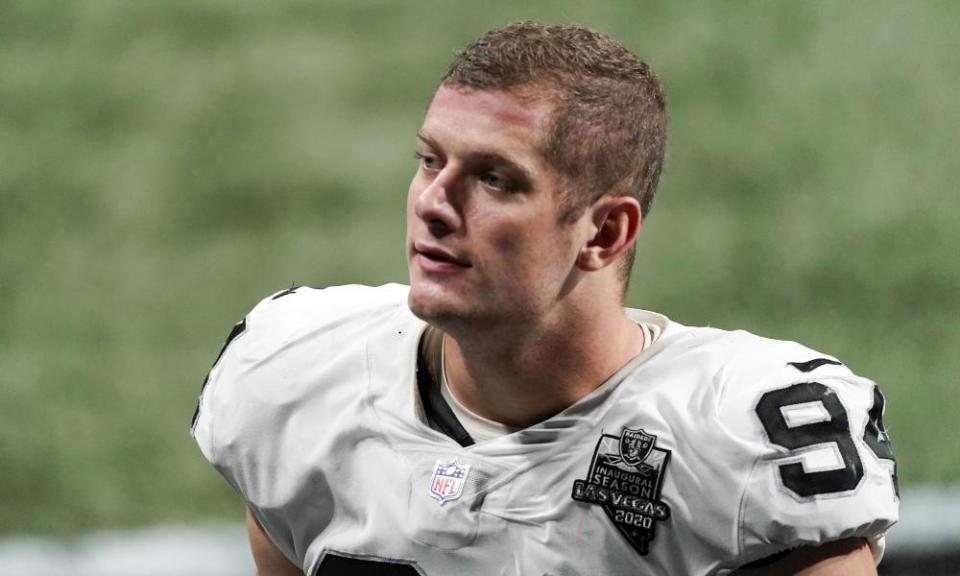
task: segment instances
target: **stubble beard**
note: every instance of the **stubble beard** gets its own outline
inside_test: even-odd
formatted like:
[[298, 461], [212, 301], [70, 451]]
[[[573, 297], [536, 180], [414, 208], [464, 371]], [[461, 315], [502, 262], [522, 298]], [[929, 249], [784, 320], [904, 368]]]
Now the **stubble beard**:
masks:
[[464, 326], [472, 324], [470, 320], [472, 316], [471, 312], [464, 306], [451, 302], [447, 302], [435, 297], [435, 295], [426, 295], [418, 294], [415, 288], [411, 287], [411, 291], [408, 300], [408, 305], [413, 314], [422, 320], [448, 334], [462, 330]]
[[418, 293], [415, 289], [411, 288], [408, 305], [413, 314], [425, 322], [460, 341], [503, 337], [517, 330], [523, 331], [538, 322], [535, 306], [519, 306], [512, 302], [496, 302], [488, 300], [477, 302], [440, 298], [435, 295]]

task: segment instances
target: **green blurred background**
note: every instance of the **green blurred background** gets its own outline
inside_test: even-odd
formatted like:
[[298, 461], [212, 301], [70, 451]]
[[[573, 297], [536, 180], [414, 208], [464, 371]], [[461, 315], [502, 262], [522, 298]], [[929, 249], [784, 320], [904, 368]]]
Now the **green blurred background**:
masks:
[[201, 381], [230, 326], [262, 296], [295, 283], [311, 285], [405, 281], [403, 201], [413, 167], [413, 136], [437, 79], [454, 51], [489, 27], [519, 19], [584, 23], [615, 36], [652, 63], [666, 84], [671, 120], [668, 161], [657, 202], [643, 231], [629, 301], [689, 324], [741, 327], [773, 337], [795, 339], [838, 356], [855, 370], [880, 382], [888, 398], [887, 418], [905, 486], [960, 481], [960, 445], [950, 427], [960, 410], [956, 384], [960, 366], [960, 222], [956, 180], [957, 132], [960, 125], [960, 4], [949, 2], [590, 2], [325, 2], [0, 2], [0, 495], [0, 534], [74, 534], [94, 529], [205, 519], [241, 520], [241, 504], [199, 454], [186, 432]]

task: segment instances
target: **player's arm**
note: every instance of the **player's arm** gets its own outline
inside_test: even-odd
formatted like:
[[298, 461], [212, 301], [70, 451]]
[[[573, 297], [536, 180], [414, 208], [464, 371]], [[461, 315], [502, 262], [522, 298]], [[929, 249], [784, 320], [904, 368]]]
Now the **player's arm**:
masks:
[[859, 538], [851, 538], [821, 545], [800, 547], [770, 561], [761, 561], [736, 571], [734, 576], [784, 576], [788, 575], [805, 576], [876, 576], [877, 573], [872, 553], [865, 539]]
[[258, 576], [303, 576], [303, 572], [286, 558], [267, 536], [251, 512], [247, 508], [247, 527], [250, 546], [256, 567]]

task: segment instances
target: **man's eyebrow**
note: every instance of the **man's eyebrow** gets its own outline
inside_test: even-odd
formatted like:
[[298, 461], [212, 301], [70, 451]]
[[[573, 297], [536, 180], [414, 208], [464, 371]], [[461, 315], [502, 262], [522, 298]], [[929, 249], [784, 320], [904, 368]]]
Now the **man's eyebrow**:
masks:
[[496, 152], [486, 152], [480, 151], [471, 155], [471, 160], [490, 164], [503, 165], [521, 172], [526, 175], [527, 171], [522, 165]]
[[418, 130], [416, 134], [416, 138], [433, 147], [438, 148], [437, 144], [435, 140], [421, 130]]

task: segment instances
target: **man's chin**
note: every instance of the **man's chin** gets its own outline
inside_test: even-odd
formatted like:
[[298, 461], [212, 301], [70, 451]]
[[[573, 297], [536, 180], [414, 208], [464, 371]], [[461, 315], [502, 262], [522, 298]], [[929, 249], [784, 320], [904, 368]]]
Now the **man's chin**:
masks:
[[411, 287], [408, 297], [408, 306], [415, 316], [434, 326], [442, 327], [463, 318], [466, 311], [448, 294], [437, 294], [430, 290], [423, 290], [416, 287]]
[[441, 301], [434, 297], [428, 297], [417, 293], [411, 290], [408, 299], [408, 305], [413, 314], [424, 321], [432, 323], [434, 319], [450, 314], [449, 305]]

